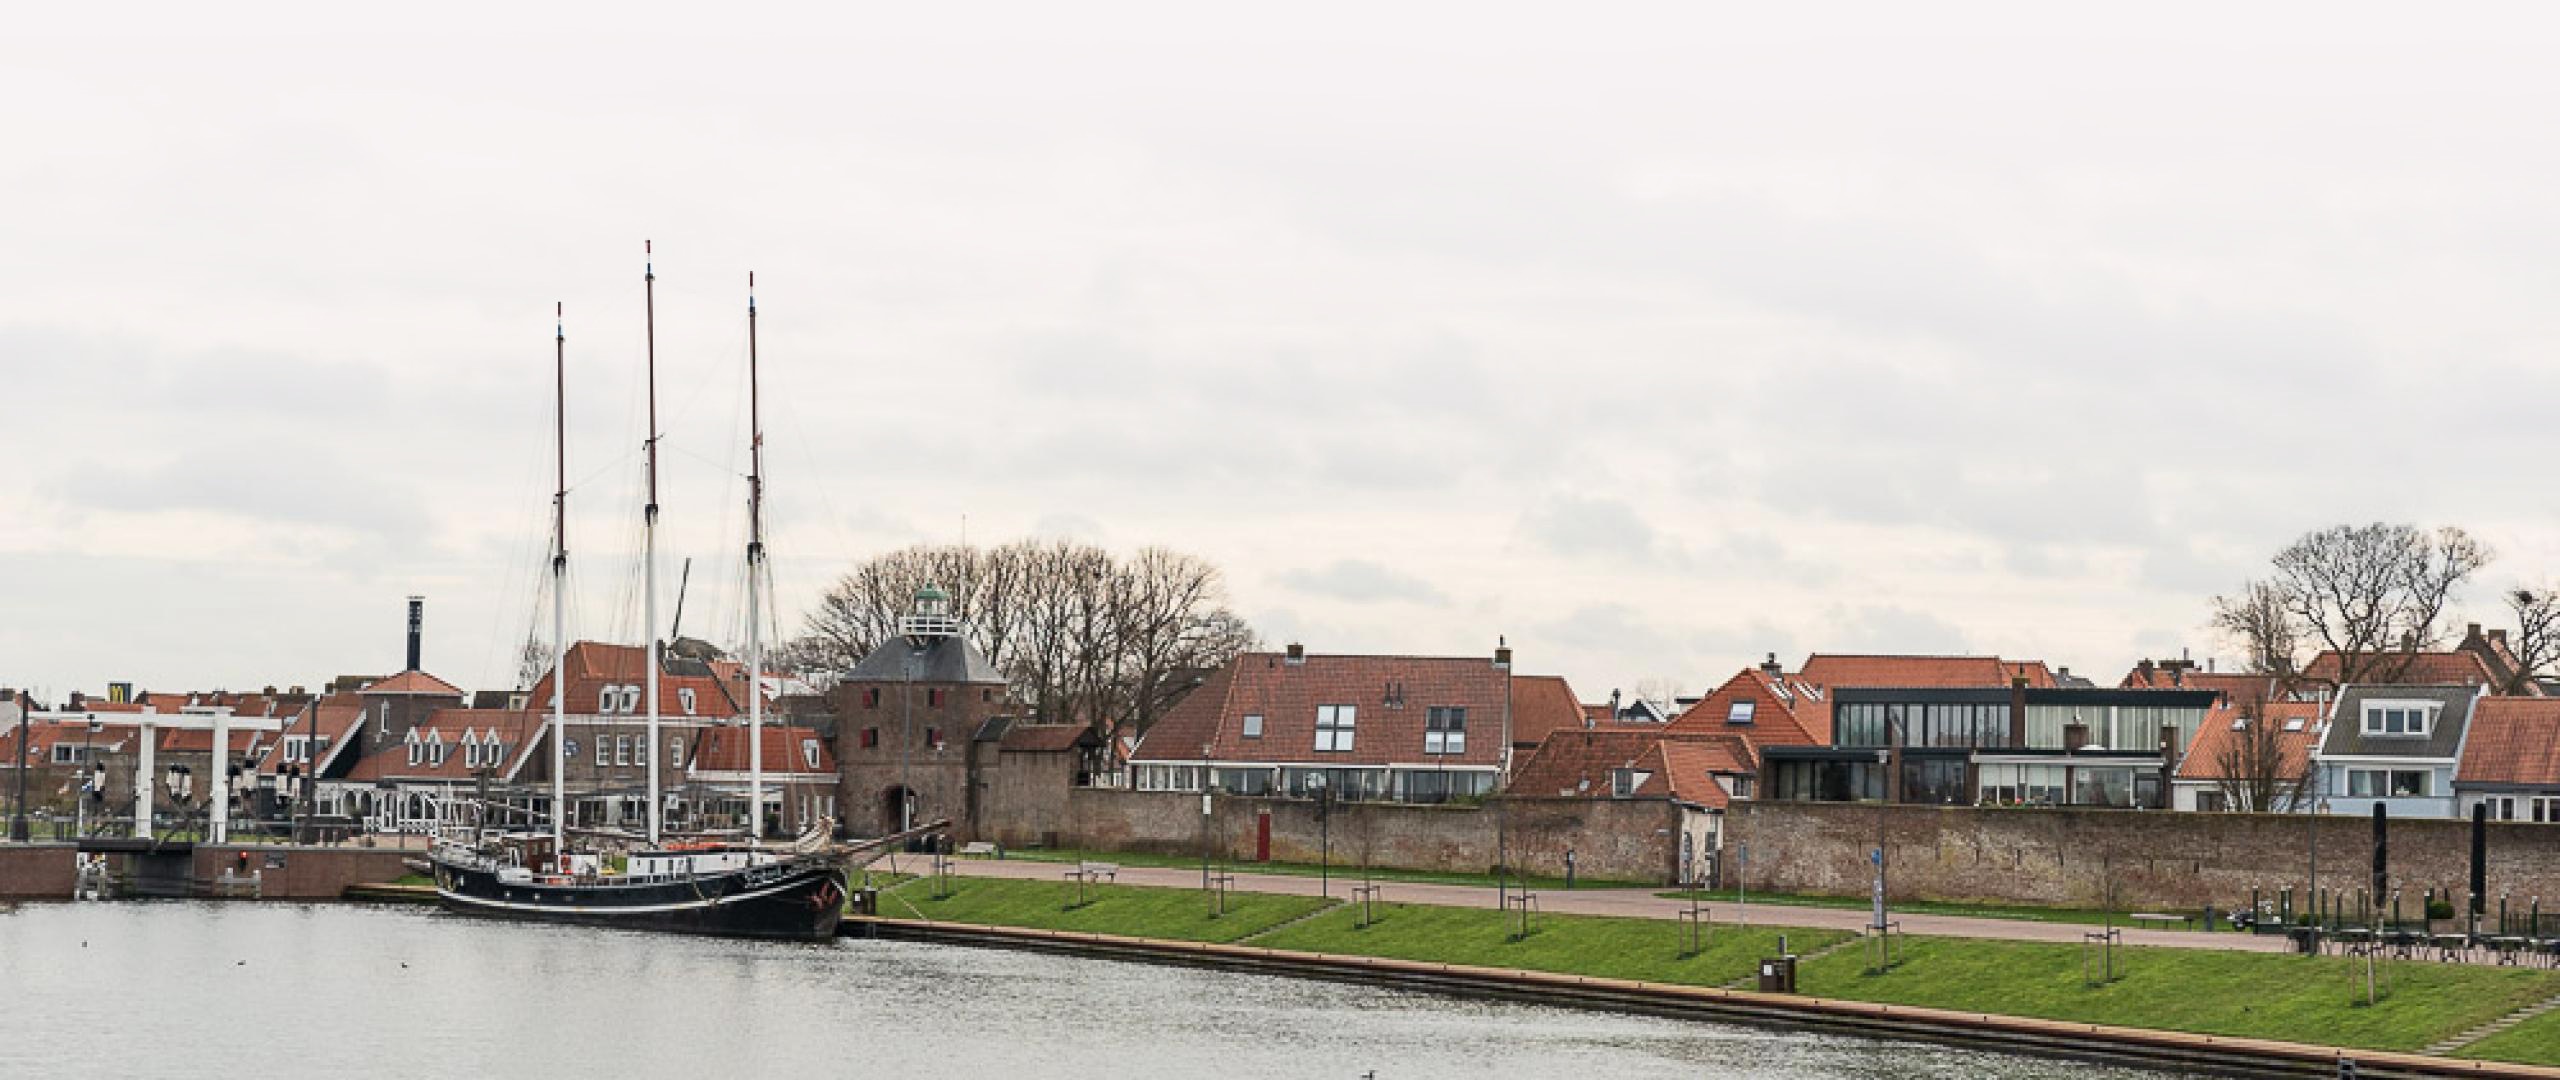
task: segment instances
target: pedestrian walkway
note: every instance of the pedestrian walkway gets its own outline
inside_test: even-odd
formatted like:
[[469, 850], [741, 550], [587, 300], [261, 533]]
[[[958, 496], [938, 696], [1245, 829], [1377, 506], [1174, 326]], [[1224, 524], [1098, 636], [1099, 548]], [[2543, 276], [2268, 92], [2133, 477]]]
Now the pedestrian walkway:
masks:
[[[1892, 916], [1906, 934], [2080, 944], [2089, 925], [1896, 912]], [[1638, 888], [1550, 889], [1539, 890], [1540, 913], [1674, 919], [1689, 902], [1657, 896], [1654, 890]], [[1771, 904], [1753, 905], [1717, 904], [1712, 915], [1717, 923], [1858, 931], [1869, 925], [1868, 910]], [[2123, 928], [2121, 941], [2128, 945], [2254, 952], [2285, 952], [2290, 943], [2282, 936]], [[1429, 905], [1494, 908], [1498, 901], [1492, 887], [1391, 881], [1380, 883], [1390, 901]], [[1328, 889], [1336, 896], [1347, 896], [1350, 880], [1234, 871], [1234, 890], [1313, 897]], [[954, 860], [954, 872], [965, 876], [1027, 880], [1058, 881], [1059, 863], [1018, 860]], [[1201, 888], [1201, 870], [1185, 867], [1121, 866], [1116, 879], [1122, 884], [1177, 888]]]

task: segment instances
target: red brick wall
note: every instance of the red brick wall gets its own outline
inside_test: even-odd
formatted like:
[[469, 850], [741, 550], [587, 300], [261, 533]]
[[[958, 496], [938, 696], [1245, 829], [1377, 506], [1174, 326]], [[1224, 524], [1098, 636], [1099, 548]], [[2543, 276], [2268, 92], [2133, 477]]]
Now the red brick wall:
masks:
[[71, 899], [76, 876], [76, 850], [71, 844], [31, 844], [27, 845], [0, 845], [0, 899]]
[[[2268, 891], [2309, 881], [2313, 830], [2317, 831], [2319, 885], [2352, 893], [2371, 882], [2371, 820], [2362, 816], [2253, 815], [2086, 809], [2019, 810], [1785, 802], [1737, 801], [1728, 813], [1726, 851], [1749, 844], [1748, 886], [1775, 891], [1864, 896], [1873, 878], [1866, 859], [1882, 828], [1891, 897], [2100, 907], [2112, 883], [2120, 908], [2244, 905], [2253, 886]], [[2468, 890], [2469, 822], [2443, 819], [2394, 819], [2389, 826], [2390, 876], [2412, 913], [2426, 888]], [[2488, 828], [2488, 908], [2493, 917], [2502, 890], [2520, 909], [2538, 895], [2560, 912], [2560, 826], [2493, 822]]]
[[[348, 885], [390, 882], [412, 872], [402, 861], [408, 857], [420, 857], [420, 853], [393, 849], [344, 848], [298, 848], [278, 846], [235, 845], [222, 847], [200, 846], [194, 850], [193, 874], [200, 881], [210, 881], [227, 869], [238, 869], [240, 855], [246, 854], [248, 871], [260, 875], [261, 899], [338, 899]], [[280, 858], [282, 867], [269, 865]]]
[[1365, 855], [1373, 865], [1452, 872], [1484, 873], [1506, 853], [1510, 865], [1540, 874], [1562, 875], [1564, 851], [1574, 850], [1577, 875], [1587, 879], [1668, 881], [1676, 871], [1679, 813], [1668, 801], [1569, 799], [1516, 797], [1492, 801], [1482, 807], [1349, 804], [1335, 806], [1329, 827], [1318, 821], [1313, 803], [1302, 800], [1218, 796], [1205, 826], [1198, 794], [1074, 788], [1054, 815], [1036, 815], [990, 824], [990, 838], [1014, 846], [1043, 841], [1069, 847], [1196, 855], [1206, 843], [1241, 861], [1255, 855], [1259, 817], [1267, 810], [1272, 820], [1272, 858], [1282, 861], [1317, 862], [1329, 837], [1332, 862], [1356, 867]]

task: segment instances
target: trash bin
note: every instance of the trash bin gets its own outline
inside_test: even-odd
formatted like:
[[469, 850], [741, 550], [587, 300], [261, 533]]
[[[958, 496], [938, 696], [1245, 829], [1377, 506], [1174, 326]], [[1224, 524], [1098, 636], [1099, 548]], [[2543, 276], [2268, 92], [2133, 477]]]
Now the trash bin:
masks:
[[1797, 957], [1791, 954], [1761, 960], [1759, 969], [1758, 988], [1761, 992], [1795, 994]]

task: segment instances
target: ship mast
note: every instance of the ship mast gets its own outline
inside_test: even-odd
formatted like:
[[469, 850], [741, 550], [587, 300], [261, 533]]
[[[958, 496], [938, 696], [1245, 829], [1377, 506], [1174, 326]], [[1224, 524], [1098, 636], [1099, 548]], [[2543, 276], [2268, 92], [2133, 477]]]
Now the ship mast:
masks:
[[761, 591], [764, 551], [761, 535], [761, 435], [757, 375], [756, 317], [753, 293], [754, 275], [749, 272], [748, 319], [750, 366], [750, 422], [751, 444], [749, 487], [749, 513], [750, 535], [747, 551], [748, 685], [746, 689], [749, 712], [749, 809], [750, 837], [763, 838], [762, 798], [763, 787], [761, 683], [762, 678]]
[[565, 303], [556, 303], [555, 354], [555, 456], [556, 472], [554, 544], [552, 563], [554, 634], [552, 762], [551, 847], [555, 869], [565, 852], [565, 817], [567, 812], [565, 784], [565, 662], [567, 647], [565, 624], [565, 578], [567, 563], [565, 536]]
[[[647, 496], [644, 508], [643, 563], [644, 648], [646, 652], [646, 828], [648, 841], [653, 847], [661, 841], [662, 799], [660, 791], [660, 767], [661, 655], [656, 630], [656, 564], [654, 534], [659, 514], [657, 449], [660, 435], [655, 406], [654, 325], [654, 269], [652, 260], [644, 262], [644, 290], [647, 318], [648, 435], [644, 442], [647, 477]], [[644, 258], [652, 253], [652, 244], [644, 239]]]

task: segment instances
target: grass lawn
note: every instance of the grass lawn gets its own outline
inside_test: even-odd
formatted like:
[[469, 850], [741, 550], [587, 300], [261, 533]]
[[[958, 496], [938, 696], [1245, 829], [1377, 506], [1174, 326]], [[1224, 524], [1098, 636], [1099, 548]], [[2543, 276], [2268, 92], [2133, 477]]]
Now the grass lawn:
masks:
[[1211, 917], [1208, 897], [1198, 890], [1111, 885], [1086, 886], [1087, 904], [1070, 908], [1078, 893], [1073, 883], [973, 878], [956, 878], [952, 897], [936, 898], [931, 883], [908, 883], [883, 897], [883, 916], [1208, 942], [1231, 942], [1322, 908], [1332, 902], [1319, 898], [1235, 892], [1228, 895], [1225, 914]]
[[[1196, 870], [1201, 864], [1198, 855], [1180, 856], [1140, 852], [1121, 852], [1068, 849], [1008, 849], [1003, 853], [1006, 859], [1068, 863], [1088, 860], [1142, 867], [1187, 867]], [[1490, 891], [1495, 879], [1488, 873], [1437, 872], [1375, 867], [1368, 872], [1371, 879], [1382, 881], [1485, 886]], [[1238, 861], [1218, 864], [1222, 870], [1245, 873], [1316, 877], [1325, 872], [1319, 864], [1306, 863]], [[1329, 874], [1337, 880], [1358, 881], [1363, 874], [1356, 861], [1344, 862], [1338, 852]], [[1636, 888], [1648, 886], [1641, 882], [1607, 881], [1578, 877], [1575, 888]], [[1532, 889], [1562, 890], [1562, 879], [1530, 875], [1526, 879]], [[1512, 879], [1515, 883], [1523, 879], [1517, 874]]]
[[1758, 959], [1775, 954], [1780, 933], [1801, 954], [1849, 936], [1837, 931], [1710, 926], [1703, 950], [1686, 957], [1688, 928], [1678, 921], [1588, 916], [1533, 915], [1531, 933], [1521, 941], [1510, 940], [1518, 925], [1517, 915], [1493, 910], [1423, 905], [1387, 904], [1376, 907], [1377, 920], [1364, 929], [1357, 925], [1357, 912], [1349, 905], [1255, 939], [1253, 945], [1284, 949], [1535, 970], [1694, 985], [1724, 985], [1755, 975]]
[[1867, 976], [1863, 948], [1849, 948], [1808, 965], [1800, 973], [1799, 989], [1808, 995], [2351, 1047], [2413, 1051], [2560, 992], [2560, 972], [2422, 962], [2386, 962], [2382, 969], [2384, 997], [2372, 1008], [2361, 1005], [2363, 964], [2351, 958], [2140, 948], [2118, 950], [2119, 980], [2094, 989], [2083, 982], [2081, 948], [2075, 945], [1915, 937], [1896, 944], [1899, 963], [1887, 975]]
[[[2133, 924], [2123, 911], [2109, 913], [2100, 910], [1988, 903], [1916, 901], [1896, 901], [1889, 905], [1891, 912], [2092, 925], [2105, 923], [2130, 928], [2137, 925], [2152, 929], [2204, 929], [2200, 920], [2192, 927], [2174, 923], [2165, 925]], [[1673, 890], [1656, 892], [1662, 898], [1687, 899], [1695, 893], [1707, 902], [1722, 907], [1739, 904], [1867, 910], [1872, 902], [1866, 897], [1746, 892], [1738, 900], [1734, 889], [1711, 890]], [[2167, 913], [2201, 916], [2201, 911], [2175, 910]], [[2220, 932], [2232, 932], [2226, 922], [2219, 927]]]
[[2560, 1012], [2552, 1012], [2533, 1018], [2457, 1052], [2455, 1056], [2548, 1065], [2560, 1065]]

